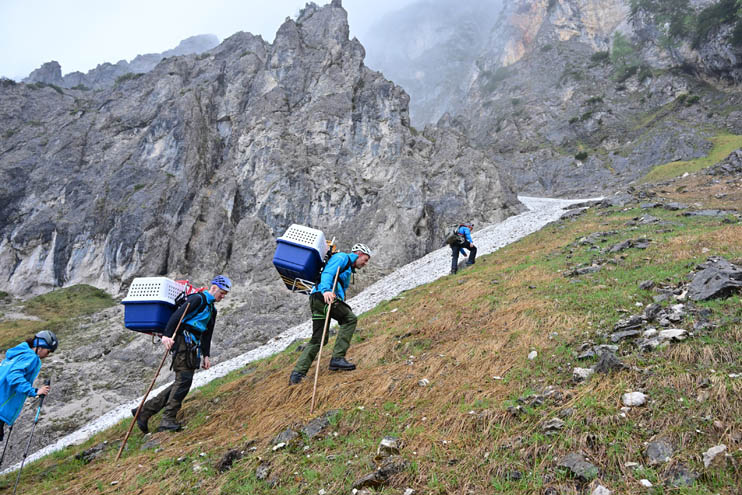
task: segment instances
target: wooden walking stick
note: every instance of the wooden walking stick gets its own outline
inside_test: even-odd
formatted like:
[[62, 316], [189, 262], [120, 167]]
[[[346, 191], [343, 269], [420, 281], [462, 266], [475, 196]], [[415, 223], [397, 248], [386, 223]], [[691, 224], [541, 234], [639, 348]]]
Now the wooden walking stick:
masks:
[[[122, 442], [122, 443], [115, 460], [118, 461], [126, 444], [143, 406], [148, 396], [152, 389], [170, 350], [168, 348], [164, 354], [160, 364], [147, 391], [143, 397], [138, 407], [135, 415]], [[189, 303], [186, 303], [185, 309], [172, 336], [173, 341], [176, 337], [179, 329], [184, 317], [188, 313]]]
[[[313, 413], [315, 402], [315, 396], [317, 387], [320, 363], [321, 358], [321, 354], [326, 333], [328, 329], [330, 317], [332, 302], [328, 306], [321, 340], [320, 341], [320, 347], [317, 358], [317, 363], [310, 409], [310, 414]], [[332, 289], [332, 293], [334, 294], [340, 270], [339, 266], [335, 275], [333, 284]]]

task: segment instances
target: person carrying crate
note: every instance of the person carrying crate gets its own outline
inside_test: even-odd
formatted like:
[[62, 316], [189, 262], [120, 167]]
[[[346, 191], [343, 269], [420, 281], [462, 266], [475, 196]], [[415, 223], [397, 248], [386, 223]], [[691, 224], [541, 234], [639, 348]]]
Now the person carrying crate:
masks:
[[[353, 334], [356, 328], [357, 318], [350, 307], [345, 301], [345, 292], [350, 284], [352, 272], [365, 266], [373, 253], [366, 245], [359, 243], [353, 246], [350, 253], [336, 253], [330, 257], [321, 274], [320, 282], [313, 288], [309, 298], [313, 327], [312, 337], [306, 346], [290, 375], [289, 381], [290, 385], [298, 384], [304, 378], [319, 350], [323, 332], [328, 307], [332, 302], [330, 316], [340, 324], [329, 367], [330, 371], [350, 371], [356, 368], [355, 364], [348, 362], [345, 358]], [[334, 293], [332, 289], [335, 275], [339, 268], [339, 273]], [[325, 335], [325, 340], [323, 345], [327, 343], [330, 335]]]
[[[210, 369], [210, 345], [217, 314], [214, 303], [219, 302], [228, 294], [232, 287], [232, 281], [225, 275], [218, 275], [211, 281], [209, 290], [192, 294], [186, 300], [188, 312], [183, 318], [180, 329], [173, 340], [173, 334], [186, 308], [185, 303], [178, 307], [170, 317], [162, 336], [162, 342], [165, 348], [173, 354], [171, 369], [176, 373], [173, 384], [145, 403], [137, 419], [137, 426], [145, 434], [149, 431], [148, 422], [151, 417], [164, 408], [163, 416], [157, 431], [178, 431], [182, 429], [182, 425], [176, 421], [176, 416], [190, 388], [195, 372], [199, 367], [203, 355], [203, 369]], [[133, 408], [132, 415], [136, 415], [136, 408]]]

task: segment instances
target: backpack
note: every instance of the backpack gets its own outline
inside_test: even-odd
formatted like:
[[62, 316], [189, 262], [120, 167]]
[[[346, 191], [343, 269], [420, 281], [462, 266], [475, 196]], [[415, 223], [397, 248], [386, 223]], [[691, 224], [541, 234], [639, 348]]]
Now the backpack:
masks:
[[[175, 310], [182, 306], [186, 301], [189, 295], [196, 293], [202, 293], [206, 291], [206, 287], [202, 287], [197, 289], [191, 285], [188, 280], [177, 280], [176, 282], [180, 283], [184, 286], [184, 290], [177, 295], [174, 300], [175, 306]], [[202, 306], [203, 304], [204, 298], [202, 298]]]
[[466, 236], [463, 234], [458, 232], [459, 228], [463, 225], [459, 224], [455, 224], [445, 239], [445, 243], [449, 245], [462, 244], [466, 244]]

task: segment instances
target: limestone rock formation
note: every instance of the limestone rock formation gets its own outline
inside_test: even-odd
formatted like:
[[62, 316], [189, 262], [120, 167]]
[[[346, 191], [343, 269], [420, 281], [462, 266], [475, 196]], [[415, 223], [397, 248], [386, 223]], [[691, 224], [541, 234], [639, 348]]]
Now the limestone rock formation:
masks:
[[522, 209], [507, 179], [493, 161], [470, 147], [461, 132], [431, 128], [420, 134], [409, 127], [408, 97], [401, 88], [363, 65], [364, 47], [349, 35], [346, 13], [338, 0], [322, 8], [312, 4], [281, 26], [272, 45], [249, 33], [238, 33], [204, 54], [165, 58], [150, 72], [99, 92], [81, 91], [6, 82], [0, 86], [3, 139], [0, 145], [0, 204], [5, 214], [0, 222], [0, 288], [13, 292], [36, 291], [85, 282], [116, 293], [137, 275], [185, 275], [204, 281], [215, 272], [229, 272], [239, 285], [275, 282], [271, 261], [275, 240], [292, 223], [308, 224], [338, 237], [342, 249], [361, 239], [378, 250], [370, 271], [379, 274], [440, 246], [447, 224], [465, 217], [480, 225], [499, 221]]
[[178, 46], [164, 52], [139, 55], [129, 62], [122, 60], [114, 64], [106, 62], [89, 71], [85, 74], [78, 71], [72, 72], [62, 76], [62, 70], [60, 64], [55, 61], [47, 62], [33, 72], [22, 82], [50, 84], [66, 88], [73, 88], [100, 89], [114, 85], [119, 78], [125, 77], [129, 74], [139, 74], [151, 71], [162, 59], [174, 56], [199, 54], [215, 47], [220, 43], [215, 35], [205, 34], [190, 37], [180, 42]]

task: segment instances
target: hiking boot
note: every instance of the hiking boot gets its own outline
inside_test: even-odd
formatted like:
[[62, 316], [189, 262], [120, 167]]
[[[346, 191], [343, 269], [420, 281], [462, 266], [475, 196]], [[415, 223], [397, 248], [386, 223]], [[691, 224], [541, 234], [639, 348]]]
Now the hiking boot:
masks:
[[292, 371], [292, 372], [289, 379], [289, 385], [293, 385], [298, 384], [305, 378], [305, 374], [296, 371]]
[[166, 420], [168, 419], [163, 419], [160, 424], [157, 431], [160, 432], [164, 431], [177, 432], [182, 430], [182, 425], [176, 421]]
[[356, 365], [347, 361], [343, 356], [339, 358], [331, 358], [329, 365], [329, 370], [334, 371], [351, 371], [356, 369]]
[[[148, 418], [144, 417], [143, 413], [141, 411], [140, 414], [136, 419], [137, 426], [143, 434], [149, 433], [148, 426]], [[133, 408], [131, 411], [132, 416], [136, 416], [137, 408]]]

